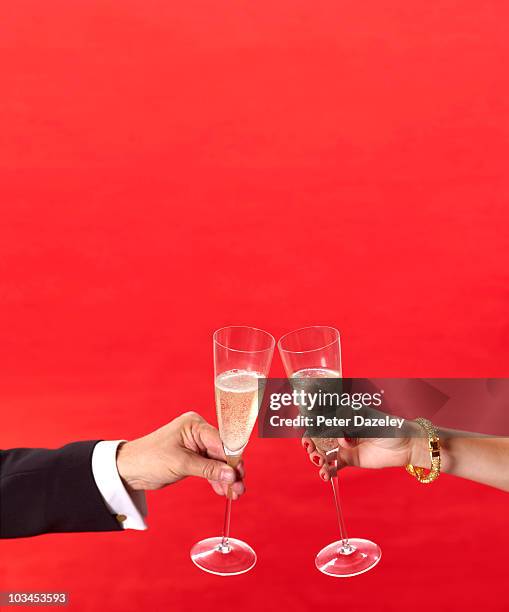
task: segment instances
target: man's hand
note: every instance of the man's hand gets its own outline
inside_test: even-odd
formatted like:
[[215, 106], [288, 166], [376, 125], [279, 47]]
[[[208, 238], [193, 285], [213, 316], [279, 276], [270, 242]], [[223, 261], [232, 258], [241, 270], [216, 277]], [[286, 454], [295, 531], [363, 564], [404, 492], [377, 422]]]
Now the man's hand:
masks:
[[245, 490], [243, 481], [244, 471], [242, 462], [234, 469], [225, 463], [226, 459], [218, 431], [195, 412], [189, 412], [180, 416], [161, 428], [141, 438], [121, 444], [117, 456], [117, 468], [124, 483], [133, 490], [148, 490], [159, 489], [189, 476], [198, 476], [208, 480], [216, 493], [223, 495], [227, 493], [228, 485], [232, 485], [232, 498], [237, 499]]

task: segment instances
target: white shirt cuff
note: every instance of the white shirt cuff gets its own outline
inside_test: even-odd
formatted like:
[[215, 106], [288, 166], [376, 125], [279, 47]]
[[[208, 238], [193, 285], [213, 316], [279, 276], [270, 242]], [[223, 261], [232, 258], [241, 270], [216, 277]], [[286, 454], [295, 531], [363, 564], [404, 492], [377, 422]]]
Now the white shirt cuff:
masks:
[[147, 526], [143, 518], [147, 515], [146, 497], [143, 491], [127, 491], [118, 473], [116, 461], [117, 447], [123, 440], [98, 442], [94, 448], [92, 456], [92, 472], [97, 486], [108, 508], [112, 514], [126, 516], [125, 520], [119, 522], [124, 529], [146, 530]]

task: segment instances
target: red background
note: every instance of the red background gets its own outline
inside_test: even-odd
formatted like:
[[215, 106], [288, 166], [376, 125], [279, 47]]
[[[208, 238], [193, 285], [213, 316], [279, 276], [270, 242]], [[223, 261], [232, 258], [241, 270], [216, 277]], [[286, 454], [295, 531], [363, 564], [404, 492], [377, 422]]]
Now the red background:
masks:
[[[261, 0], [257, 2], [137, 0], [20, 0], [0, 5], [0, 267], [0, 342], [1, 446], [57, 446], [76, 439], [134, 437], [152, 430], [183, 411], [195, 409], [214, 422], [211, 347], [212, 330], [227, 324], [251, 324], [279, 334], [305, 324], [335, 324], [342, 332], [345, 376], [507, 376], [509, 282], [508, 277], [508, 7], [503, 1], [467, 0], [456, 2]], [[196, 540], [219, 532], [224, 504], [203, 481], [189, 481], [149, 495], [149, 532], [53, 535], [0, 543], [0, 589], [67, 590], [75, 610], [276, 610], [343, 609], [413, 610], [504, 609], [506, 598], [508, 496], [502, 492], [445, 476], [431, 487], [421, 487], [400, 469], [375, 472], [348, 470], [343, 477], [344, 506], [350, 534], [375, 539], [383, 548], [383, 560], [373, 572], [344, 582], [322, 576], [314, 569], [314, 553], [336, 536], [330, 488], [320, 482], [295, 441], [259, 440], [254, 436], [246, 454], [248, 494], [234, 506], [232, 531], [255, 546], [260, 561], [252, 573], [227, 580], [200, 573], [189, 560], [189, 548]], [[272, 374], [282, 374], [278, 356]]]

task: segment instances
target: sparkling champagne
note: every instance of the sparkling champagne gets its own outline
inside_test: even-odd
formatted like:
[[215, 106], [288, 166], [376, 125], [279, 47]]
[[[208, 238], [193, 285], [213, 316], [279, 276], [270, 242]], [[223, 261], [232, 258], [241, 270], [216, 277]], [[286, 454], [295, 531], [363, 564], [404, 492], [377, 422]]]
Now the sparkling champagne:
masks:
[[[295, 388], [304, 390], [307, 393], [317, 393], [320, 389], [323, 393], [329, 391], [328, 386], [330, 386], [330, 392], [335, 391], [334, 387], [336, 383], [329, 385], [323, 383], [312, 383], [309, 379], [334, 379], [341, 378], [341, 372], [326, 368], [316, 368], [306, 368], [299, 370], [292, 375], [292, 379], [299, 379], [299, 383], [293, 385]], [[312, 439], [318, 449], [326, 453], [337, 448], [338, 444], [336, 438], [314, 437]]]
[[232, 454], [240, 453], [247, 444], [258, 414], [258, 392], [260, 379], [265, 379], [264, 375], [254, 371], [234, 369], [220, 374], [215, 379], [215, 393], [217, 414], [220, 436], [226, 449]]

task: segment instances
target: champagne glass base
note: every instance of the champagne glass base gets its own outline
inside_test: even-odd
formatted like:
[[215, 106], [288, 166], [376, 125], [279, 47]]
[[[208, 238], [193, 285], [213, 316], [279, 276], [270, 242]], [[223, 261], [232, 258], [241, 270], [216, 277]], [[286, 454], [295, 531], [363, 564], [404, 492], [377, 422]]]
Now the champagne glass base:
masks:
[[242, 574], [252, 569], [256, 563], [257, 557], [253, 549], [246, 543], [237, 539], [229, 538], [227, 547], [222, 545], [223, 537], [212, 537], [201, 541], [195, 544], [191, 550], [191, 558], [194, 564], [203, 571], [222, 576], [229, 576]]
[[315, 558], [315, 563], [318, 570], [327, 575], [335, 577], [351, 577], [368, 571], [377, 565], [381, 558], [382, 553], [380, 547], [375, 543], [364, 539], [352, 538], [348, 540], [348, 546], [344, 547], [342, 541], [337, 541], [330, 544], [321, 550]]

